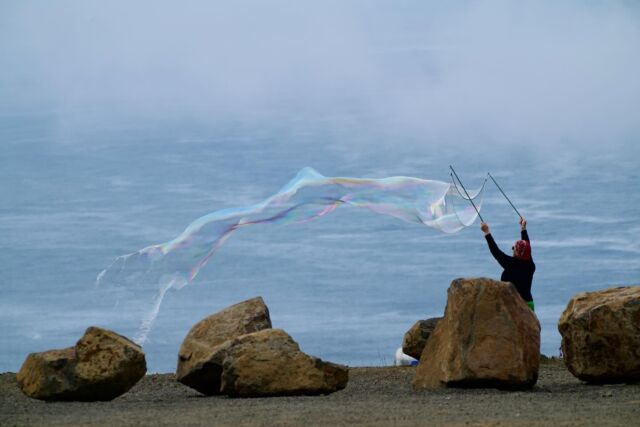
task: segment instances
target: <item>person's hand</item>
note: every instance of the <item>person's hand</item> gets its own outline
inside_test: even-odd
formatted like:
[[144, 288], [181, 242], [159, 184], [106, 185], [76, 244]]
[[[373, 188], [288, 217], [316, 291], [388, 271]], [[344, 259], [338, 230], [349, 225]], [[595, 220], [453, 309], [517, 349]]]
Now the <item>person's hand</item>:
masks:
[[526, 228], [527, 222], [525, 218], [523, 217], [521, 217], [519, 221], [520, 227], [521, 225], [521, 230], [525, 230]]
[[483, 222], [481, 222], [481, 229], [484, 233], [486, 235], [490, 234], [490, 229], [487, 223]]

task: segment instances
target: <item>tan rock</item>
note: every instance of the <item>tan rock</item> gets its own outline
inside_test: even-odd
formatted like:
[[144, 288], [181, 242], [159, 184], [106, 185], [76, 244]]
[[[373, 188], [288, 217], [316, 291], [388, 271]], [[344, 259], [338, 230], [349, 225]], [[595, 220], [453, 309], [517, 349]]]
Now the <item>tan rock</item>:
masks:
[[344, 388], [348, 381], [348, 367], [323, 361], [318, 358], [304, 354], [296, 343], [285, 331], [278, 329], [269, 329], [239, 337], [221, 346], [211, 358], [222, 364], [223, 371], [221, 389], [222, 393], [237, 397], [273, 396], [284, 395], [307, 395], [328, 394]]
[[212, 352], [218, 346], [229, 340], [245, 334], [271, 328], [271, 322], [268, 309], [261, 297], [257, 297], [234, 305], [201, 320], [192, 327], [183, 341], [179, 351], [178, 361], [176, 374], [178, 381], [207, 395], [220, 394], [220, 379], [222, 372], [221, 365], [210, 362]]
[[444, 317], [438, 323], [423, 351], [413, 384], [415, 388], [434, 388], [446, 386], [491, 387], [511, 389], [529, 388], [537, 382], [540, 352], [540, 326], [536, 317], [521, 298], [512, 284], [484, 278], [454, 280], [448, 290], [448, 299]]
[[600, 291], [579, 293], [573, 296], [559, 320], [558, 328], [562, 336], [562, 347], [564, 362], [571, 373], [581, 380], [593, 382], [620, 382], [640, 380], [640, 286], [608, 288]]
[[126, 338], [111, 331], [96, 327], [90, 327], [74, 347], [29, 354], [17, 376], [18, 383], [25, 394], [31, 397], [46, 400], [80, 400], [85, 401], [110, 400], [126, 392], [146, 374], [146, 362], [144, 353], [139, 346]]
[[73, 393], [76, 388], [72, 372], [76, 359], [75, 349], [72, 347], [67, 349], [57, 350], [51, 350], [43, 352], [29, 354], [23, 364], [17, 375], [18, 382], [23, 392], [30, 397], [47, 400], [64, 400], [65, 396]]
[[441, 317], [436, 318], [431, 318], [424, 320], [419, 320], [404, 334], [402, 349], [403, 353], [419, 360], [426, 343]]

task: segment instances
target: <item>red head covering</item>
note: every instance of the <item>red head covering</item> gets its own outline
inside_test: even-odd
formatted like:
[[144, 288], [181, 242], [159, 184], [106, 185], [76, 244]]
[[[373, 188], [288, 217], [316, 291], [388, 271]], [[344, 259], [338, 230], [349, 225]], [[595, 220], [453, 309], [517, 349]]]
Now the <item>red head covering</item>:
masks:
[[531, 248], [530, 243], [524, 240], [519, 240], [515, 242], [514, 249], [514, 256], [519, 259], [527, 261], [531, 259]]

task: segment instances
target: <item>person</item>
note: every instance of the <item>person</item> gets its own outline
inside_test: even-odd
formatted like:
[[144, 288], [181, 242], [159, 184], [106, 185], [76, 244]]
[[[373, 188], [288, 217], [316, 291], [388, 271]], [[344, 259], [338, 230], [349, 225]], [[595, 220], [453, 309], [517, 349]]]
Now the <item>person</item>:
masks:
[[521, 227], [521, 240], [516, 241], [512, 248], [513, 256], [509, 256], [500, 250], [493, 238], [488, 224], [484, 222], [481, 223], [481, 229], [484, 233], [486, 239], [491, 253], [504, 270], [501, 276], [501, 281], [511, 282], [532, 311], [536, 311], [531, 291], [533, 277], [536, 267], [531, 255], [531, 247], [529, 238], [526, 227], [527, 223], [525, 218], [521, 218], [519, 222]]

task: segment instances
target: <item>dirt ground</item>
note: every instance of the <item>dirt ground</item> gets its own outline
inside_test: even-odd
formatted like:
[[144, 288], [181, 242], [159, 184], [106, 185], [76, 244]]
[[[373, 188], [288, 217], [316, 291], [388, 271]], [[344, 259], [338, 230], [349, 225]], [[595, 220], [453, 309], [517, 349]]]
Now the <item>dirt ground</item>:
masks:
[[13, 373], [0, 374], [0, 426], [222, 426], [372, 425], [387, 426], [448, 425], [585, 426], [640, 425], [640, 384], [589, 385], [576, 380], [558, 360], [542, 363], [538, 384], [531, 391], [503, 391], [492, 389], [447, 389], [432, 391], [414, 391], [410, 385], [416, 368], [403, 367], [351, 368], [348, 388], [327, 396], [316, 396], [234, 399], [223, 397], [206, 397], [176, 382], [173, 374], [148, 375], [127, 393], [110, 402], [44, 402], [28, 398], [19, 389]]

